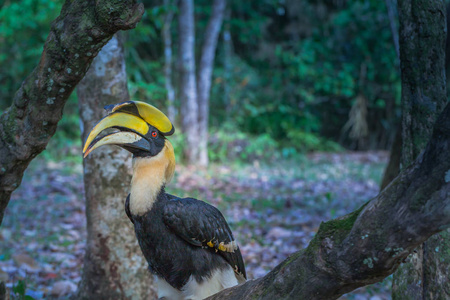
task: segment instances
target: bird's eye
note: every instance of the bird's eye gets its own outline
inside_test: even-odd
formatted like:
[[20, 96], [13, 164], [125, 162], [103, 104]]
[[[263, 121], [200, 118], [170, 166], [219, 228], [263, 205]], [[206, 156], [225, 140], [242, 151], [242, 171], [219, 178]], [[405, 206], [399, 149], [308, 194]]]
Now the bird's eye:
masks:
[[154, 131], [151, 133], [152, 137], [156, 138], [158, 134], [156, 131]]

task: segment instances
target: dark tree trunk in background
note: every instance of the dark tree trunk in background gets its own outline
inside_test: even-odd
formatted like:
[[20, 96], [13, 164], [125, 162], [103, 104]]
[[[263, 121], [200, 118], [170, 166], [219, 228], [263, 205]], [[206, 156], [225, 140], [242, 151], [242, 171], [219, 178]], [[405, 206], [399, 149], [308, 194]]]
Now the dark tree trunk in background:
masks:
[[231, 12], [230, 8], [227, 8], [225, 14], [224, 18], [225, 18], [224, 22], [223, 39], [223, 55], [224, 77], [224, 104], [226, 112], [226, 119], [228, 120], [231, 114], [232, 106], [230, 96], [230, 85], [232, 70], [232, 61], [233, 47], [232, 38], [230, 30], [230, 24], [229, 24]]
[[[4, 300], [8, 299], [6, 295], [7, 295], [7, 292], [6, 287], [4, 282], [0, 282], [0, 300]], [[9, 295], [8, 296], [9, 298]]]
[[380, 187], [380, 190], [383, 190], [391, 181], [397, 177], [400, 171], [400, 164], [402, 145], [402, 134], [401, 125], [399, 125], [397, 129], [394, 141], [391, 147], [390, 154], [389, 162], [384, 172], [382, 180]]
[[[443, 1], [437, 0], [399, 0], [400, 40], [401, 67], [402, 79], [402, 153], [401, 162], [403, 167], [410, 165], [424, 149], [427, 141], [432, 131], [434, 122], [446, 103], [445, 54], [446, 30], [446, 9]], [[431, 237], [427, 243], [417, 248], [417, 252], [410, 256], [410, 261], [401, 266], [394, 276], [393, 289], [393, 299], [450, 299], [449, 264], [448, 231], [444, 231], [443, 234]]]
[[450, 99], [450, 49], [450, 2], [447, 2], [446, 10], [447, 30], [446, 49], [446, 55], [445, 68], [446, 72], [447, 92], [447, 99]]
[[31, 160], [44, 150], [48, 142], [55, 132], [57, 124], [61, 118], [64, 105], [74, 88], [84, 76], [92, 60], [113, 35], [116, 31], [134, 28], [141, 18], [144, 11], [143, 5], [132, 0], [122, 1], [106, 1], [97, 4], [92, 1], [68, 1], [64, 4], [60, 15], [53, 23], [42, 54], [39, 64], [25, 80], [20, 88], [14, 96], [13, 103], [0, 117], [0, 225], [12, 192], [20, 185], [24, 172]]
[[423, 150], [432, 131], [435, 120], [446, 104], [445, 63], [446, 21], [444, 3], [440, 0], [401, 0], [399, 3], [401, 55], [402, 88], [403, 142], [402, 163], [406, 166], [412, 163]]
[[450, 30], [450, 2], [448, 2], [446, 7], [446, 11], [447, 29], [446, 50], [446, 62], [445, 60], [446, 75], [447, 83], [450, 78], [450, 38], [449, 34]]
[[[403, 170], [380, 194], [358, 210], [344, 217], [321, 224], [318, 232], [307, 248], [292, 255], [264, 277], [221, 292], [207, 299], [334, 299], [358, 287], [379, 281], [393, 273], [411, 252], [429, 238], [424, 249], [425, 264], [411, 270], [414, 276], [417, 269], [425, 272], [424, 280], [396, 287], [392, 297], [399, 299], [448, 299], [448, 258], [439, 254], [449, 252], [450, 246], [446, 237], [450, 221], [450, 154], [450, 105], [448, 104], [438, 118], [431, 132], [430, 122], [434, 121], [445, 103], [445, 81], [443, 69], [443, 55], [445, 16], [442, 1], [421, 0], [415, 1], [413, 8], [410, 1], [400, 1], [399, 6], [402, 27], [401, 36], [403, 128], [403, 146], [405, 150], [402, 155]], [[444, 235], [431, 235], [444, 230]], [[424, 148], [424, 143], [431, 135], [431, 139]], [[418, 284], [420, 289], [414, 289], [413, 284]], [[415, 158], [425, 148], [423, 154]]]
[[199, 154], [199, 164], [204, 166], [208, 165], [208, 149], [207, 151], [208, 138], [209, 103], [213, 68], [218, 39], [222, 23], [226, 5], [226, 0], [214, 0], [211, 15], [207, 27], [205, 31], [199, 66], [197, 88], [199, 111], [199, 131], [200, 135]]
[[[105, 147], [100, 151], [91, 153], [83, 162], [84, 168], [84, 178], [86, 201], [87, 227], [88, 232], [82, 279], [79, 286], [78, 299], [146, 299], [153, 295], [152, 286], [152, 279], [147, 269], [147, 264], [141, 253], [135, 237], [133, 226], [125, 214], [124, 203], [128, 193], [131, 179], [131, 157], [129, 153], [118, 147]], [[122, 43], [118, 37], [114, 36], [103, 48], [94, 60], [85, 77], [78, 85], [77, 89], [82, 127], [82, 140], [85, 141], [90, 131], [101, 118], [105, 115], [103, 106], [129, 100], [124, 57]]]
[[[448, 104], [435, 125], [432, 137], [423, 155], [407, 168], [404, 168], [397, 178], [376, 197], [351, 214], [328, 222], [322, 223], [317, 233], [306, 249], [296, 252], [262, 278], [249, 281], [242, 285], [219, 292], [207, 299], [241, 300], [246, 299], [314, 299], [321, 300], [334, 299], [359, 287], [380, 281], [394, 272], [406, 257], [418, 246], [434, 234], [447, 228], [450, 223], [450, 179], [448, 175], [450, 164], [450, 107]], [[404, 296], [400, 299], [410, 299]]]
[[[392, 143], [390, 151], [390, 156], [388, 164], [384, 172], [380, 188], [382, 190], [399, 174], [400, 170], [400, 166], [402, 143], [402, 129], [400, 123], [397, 127], [393, 143]], [[399, 44], [398, 29], [396, 19], [396, 14], [395, 10], [396, 0], [385, 0], [390, 26], [391, 31], [393, 39], [393, 43], [396, 51], [398, 60], [400, 60], [400, 53]], [[395, 108], [395, 99], [391, 99], [386, 104], [386, 110], [387, 120], [392, 120]]]
[[100, 50], [117, 31], [134, 28], [141, 18], [145, 8], [133, 0], [119, 1], [121, 2], [105, 0], [98, 4], [90, 1], [66, 1], [59, 16], [53, 23], [45, 44], [39, 64], [25, 80], [20, 88], [14, 96], [13, 103], [0, 117], [0, 224], [12, 193], [20, 184], [25, 170], [32, 159], [42, 152], [55, 132], [66, 102], [75, 87], [84, 76], [91, 62]]
[[391, 32], [395, 49], [396, 51], [397, 57], [400, 58], [400, 49], [399, 44], [398, 29], [396, 19], [395, 7], [397, 1], [395, 0], [385, 0], [387, 11], [390, 27]]
[[164, 17], [164, 22], [163, 26], [162, 35], [164, 43], [164, 69], [165, 83], [165, 87], [167, 91], [167, 98], [168, 116], [171, 121], [175, 122], [176, 115], [175, 100], [175, 90], [172, 83], [172, 47], [171, 26], [174, 14], [173, 4], [174, 6], [173, 0], [164, 0], [164, 5], [167, 11]]
[[179, 13], [178, 17], [179, 27], [179, 61], [180, 83], [179, 97], [181, 102], [181, 121], [182, 129], [186, 139], [185, 154], [187, 162], [191, 164], [197, 164], [199, 156], [199, 135], [198, 112], [195, 66], [195, 38], [194, 15], [194, 5], [193, 0], [179, 0]]

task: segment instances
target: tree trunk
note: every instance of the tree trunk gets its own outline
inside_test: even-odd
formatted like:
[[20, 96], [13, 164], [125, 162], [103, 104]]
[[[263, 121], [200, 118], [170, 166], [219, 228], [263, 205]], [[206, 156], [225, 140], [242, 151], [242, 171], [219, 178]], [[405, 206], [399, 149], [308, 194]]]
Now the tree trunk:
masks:
[[400, 54], [399, 41], [397, 23], [396, 24], [395, 4], [396, 0], [385, 0], [390, 27], [391, 32], [395, 49], [396, 51], [397, 57], [400, 58]]
[[230, 83], [231, 79], [232, 67], [232, 60], [231, 62], [233, 51], [233, 47], [232, 38], [230, 30], [230, 24], [229, 24], [231, 12], [230, 8], [227, 8], [225, 14], [224, 18], [225, 18], [224, 24], [223, 37], [223, 55], [224, 77], [224, 103], [226, 114], [226, 120], [228, 121], [231, 114], [231, 109], [230, 88], [231, 84]]
[[[447, 228], [450, 223], [450, 155], [450, 105], [448, 105], [437, 121], [430, 141], [424, 153], [409, 168], [404, 168], [397, 178], [376, 197], [356, 211], [346, 216], [320, 224], [319, 230], [307, 248], [295, 253], [262, 278], [249, 281], [242, 285], [225, 290], [207, 299], [316, 299], [320, 300], [335, 299], [359, 287], [380, 281], [394, 272], [406, 257], [419, 245], [432, 235]], [[401, 299], [410, 299], [405, 296]]]
[[211, 86], [212, 74], [217, 43], [223, 19], [226, 4], [226, 0], [214, 0], [211, 15], [205, 32], [199, 67], [197, 88], [199, 108], [199, 131], [200, 135], [199, 152], [199, 165], [208, 166], [208, 152], [207, 148], [208, 140], [209, 101]]
[[422, 261], [424, 276], [424, 299], [450, 299], [450, 284], [449, 280], [450, 272], [450, 229], [448, 229], [431, 237], [423, 244], [423, 263]]
[[165, 87], [167, 91], [168, 115], [169, 119], [173, 122], [175, 122], [176, 115], [175, 102], [175, 91], [172, 82], [172, 48], [171, 25], [174, 14], [173, 5], [174, 5], [172, 0], [164, 0], [164, 5], [167, 11], [164, 20], [162, 35], [164, 43], [164, 54], [165, 62], [164, 69], [165, 83]]
[[185, 155], [187, 162], [191, 164], [198, 164], [199, 150], [199, 135], [198, 112], [195, 67], [195, 39], [194, 16], [194, 5], [193, 0], [179, 0], [179, 14], [178, 18], [179, 24], [179, 51], [180, 85], [181, 117], [181, 123], [183, 132], [186, 138]]
[[[94, 152], [83, 161], [86, 204], [87, 226], [88, 233], [82, 280], [79, 287], [78, 299], [145, 299], [154, 294], [152, 290], [152, 279], [146, 267], [147, 263], [143, 257], [136, 240], [133, 226], [125, 214], [124, 203], [128, 193], [128, 189], [131, 178], [131, 157], [127, 152], [117, 147], [107, 147], [103, 152]], [[82, 127], [82, 138], [84, 142], [90, 131], [104, 114], [103, 106], [129, 100], [122, 42], [115, 35], [103, 48], [94, 60], [85, 77], [79, 84], [77, 90]]]
[[447, 30], [446, 49], [446, 58], [445, 67], [446, 71], [447, 91], [447, 99], [450, 99], [450, 2], [447, 2], [446, 10]]
[[[423, 141], [429, 138], [431, 130], [428, 120], [433, 121], [445, 102], [445, 92], [442, 51], [444, 40], [443, 20], [444, 12], [442, 2], [422, 0], [414, 2], [413, 11], [409, 2], [401, 1], [400, 8], [402, 24], [401, 42], [402, 70], [403, 134], [408, 142], [402, 141], [407, 148], [402, 157], [404, 168], [394, 181], [375, 198], [358, 210], [344, 217], [321, 224], [318, 232], [307, 248], [294, 254], [264, 277], [218, 293], [208, 299], [334, 299], [358, 287], [379, 281], [393, 272], [414, 249], [434, 233], [445, 230], [443, 234], [432, 237], [425, 247], [424, 257], [426, 263], [418, 268], [435, 277], [425, 277], [423, 282], [415, 282], [424, 290], [416, 291], [410, 286], [393, 294], [396, 299], [448, 299], [448, 271], [448, 256], [435, 256], [450, 249], [447, 237], [450, 220], [450, 155], [450, 105], [446, 106], [435, 125], [431, 140], [413, 164], [406, 168], [423, 148]], [[414, 47], [404, 47], [414, 42]]]
[[52, 24], [51, 29], [46, 41], [39, 64], [25, 80], [15, 95], [11, 105], [0, 117], [0, 225], [12, 193], [20, 184], [25, 170], [32, 159], [44, 150], [56, 130], [57, 124], [61, 118], [65, 103], [75, 87], [84, 76], [93, 59], [100, 50], [117, 31], [134, 28], [141, 18], [144, 11], [143, 4], [136, 4], [136, 0], [116, 1], [107, 0], [98, 4], [93, 1], [68, 1], [64, 4], [59, 17]]
[[[410, 165], [423, 150], [432, 130], [434, 122], [446, 103], [445, 54], [446, 32], [446, 9], [443, 1], [437, 0], [400, 0], [399, 5], [400, 35], [400, 45], [402, 84], [402, 153], [401, 164], [405, 167]], [[446, 251], [435, 251], [444, 248], [448, 234], [433, 236], [429, 242], [417, 248], [416, 252], [410, 256], [410, 262], [402, 265], [394, 276], [393, 289], [393, 299], [444, 299], [450, 297], [450, 283], [448, 279], [448, 265], [444, 264]]]
[[402, 134], [401, 125], [399, 125], [396, 131], [395, 138], [390, 151], [390, 156], [388, 164], [384, 172], [382, 180], [380, 187], [380, 190], [383, 190], [391, 181], [397, 177], [400, 171], [400, 164], [402, 145]]
[[9, 298], [9, 296], [8, 294], [8, 298], [6, 298], [7, 296], [7, 290], [4, 282], [0, 282], [0, 300], [5, 300]]
[[55, 132], [57, 124], [61, 118], [65, 103], [75, 87], [85, 74], [92, 60], [117, 30], [134, 28], [142, 16], [144, 9], [142, 4], [135, 4], [134, 0], [126, 1], [103, 1], [100, 5], [93, 1], [68, 1], [64, 4], [60, 15], [53, 23], [42, 54], [39, 64], [25, 80], [20, 88], [14, 96], [13, 103], [0, 117], [0, 225], [12, 192], [20, 185], [24, 172], [31, 160], [44, 150], [49, 140]]
[[[450, 29], [450, 2], [447, 2], [446, 10], [447, 30], [446, 49], [446, 60], [445, 62], [446, 75], [447, 82], [450, 78], [450, 53], [450, 35], [449, 37]], [[447, 93], [449, 90], [450, 89], [447, 89]]]

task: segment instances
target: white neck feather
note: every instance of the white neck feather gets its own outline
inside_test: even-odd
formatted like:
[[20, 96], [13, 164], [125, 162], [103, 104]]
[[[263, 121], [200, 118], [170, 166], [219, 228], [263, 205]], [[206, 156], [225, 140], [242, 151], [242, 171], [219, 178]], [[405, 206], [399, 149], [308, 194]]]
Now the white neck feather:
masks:
[[173, 148], [171, 144], [168, 140], [165, 140], [165, 144], [162, 150], [154, 157], [141, 157], [133, 159], [133, 174], [131, 182], [130, 203], [130, 210], [133, 215], [143, 215], [151, 209], [161, 189], [165, 184], [170, 182], [175, 170], [175, 158]]
[[154, 157], [138, 158], [133, 158], [133, 176], [131, 181], [130, 210], [133, 215], [142, 215], [151, 209], [162, 187], [165, 183], [165, 172], [167, 161], [165, 164], [162, 160], [161, 153]]

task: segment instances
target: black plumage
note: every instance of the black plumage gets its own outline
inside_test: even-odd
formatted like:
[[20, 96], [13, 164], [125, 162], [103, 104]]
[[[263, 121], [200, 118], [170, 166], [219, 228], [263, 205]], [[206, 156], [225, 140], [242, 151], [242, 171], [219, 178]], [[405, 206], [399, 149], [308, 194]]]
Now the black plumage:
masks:
[[161, 277], [174, 287], [180, 290], [192, 276], [200, 283], [209, 278], [215, 270], [227, 268], [229, 264], [238, 276], [246, 278], [244, 263], [238, 245], [233, 252], [224, 251], [220, 245], [235, 243], [233, 235], [223, 215], [214, 207], [204, 202], [191, 198], [180, 198], [165, 193], [164, 188], [162, 188], [150, 211], [141, 216], [133, 215], [129, 207], [129, 195], [125, 206], [126, 213], [134, 225], [137, 238], [142, 251], [149, 265], [151, 272]]
[[[175, 153], [172, 145], [165, 137], [173, 134], [175, 129], [169, 119], [158, 109], [146, 103], [137, 101], [128, 101], [106, 107], [108, 114], [94, 126], [86, 140], [83, 152], [86, 156], [95, 149], [104, 145], [118, 145], [133, 154], [133, 174], [130, 193], [125, 204], [126, 213], [134, 225], [137, 239], [151, 271], [157, 277], [159, 297], [173, 299], [202, 299], [223, 289], [242, 283], [246, 278], [244, 263], [239, 248], [223, 215], [214, 207], [202, 201], [190, 198], [181, 199], [165, 193], [164, 187], [171, 179], [175, 171]], [[112, 127], [115, 131], [107, 133]]]

